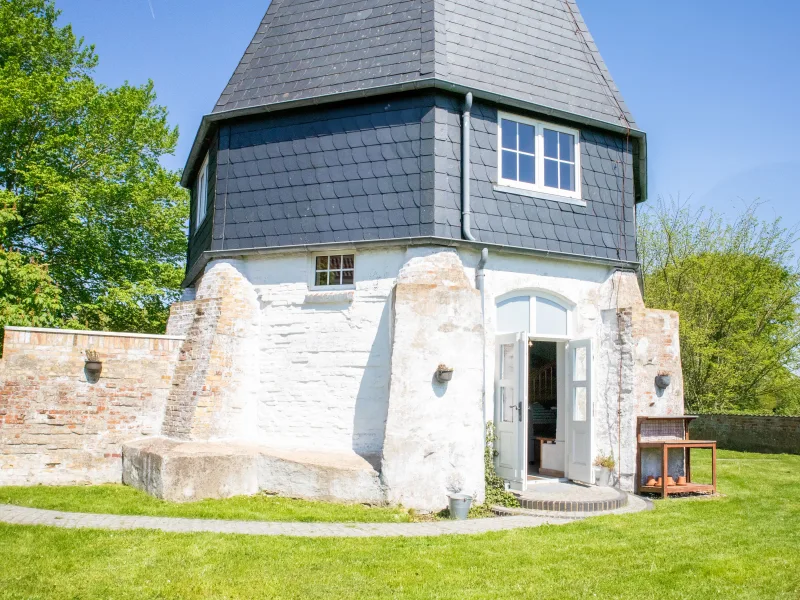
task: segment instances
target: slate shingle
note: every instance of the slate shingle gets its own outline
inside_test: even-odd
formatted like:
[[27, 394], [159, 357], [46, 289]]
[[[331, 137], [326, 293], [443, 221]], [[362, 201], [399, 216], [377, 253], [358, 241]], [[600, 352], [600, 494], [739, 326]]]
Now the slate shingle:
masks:
[[[583, 128], [581, 133], [582, 194], [586, 207], [568, 204], [540, 197], [523, 196], [495, 189], [497, 178], [497, 150], [482, 152], [478, 147], [479, 140], [473, 136], [471, 150], [473, 165], [478, 159], [486, 168], [472, 168], [471, 193], [473, 217], [472, 232], [479, 241], [498, 244], [519, 242], [520, 246], [605, 258], [636, 260], [635, 241], [633, 233], [634, 197], [632, 170], [627, 168], [623, 187], [623, 169], [614, 170], [618, 161], [632, 165], [632, 148], [625, 148], [625, 139], [621, 136]], [[435, 141], [436, 167], [436, 182], [457, 182], [455, 200], [459, 209], [460, 176], [449, 177], [450, 157], [460, 155], [460, 100], [438, 94], [436, 117], [441, 132]], [[495, 147], [497, 136], [497, 107], [478, 101], [473, 105], [472, 122], [474, 130], [484, 131]], [[437, 220], [436, 235], [449, 236], [451, 226], [460, 226], [460, 219], [444, 228]], [[437, 206], [442, 206], [450, 200], [442, 196], [437, 185]], [[625, 224], [621, 223], [623, 200]]]
[[[238, 121], [220, 127], [219, 149], [212, 148], [215, 157], [224, 156], [226, 164], [217, 169], [213, 184], [216, 207], [213, 213], [214, 231], [208, 231], [204, 247], [193, 241], [190, 251], [190, 264], [203, 248], [226, 249], [430, 235], [461, 239], [460, 98], [430, 92], [271, 114]], [[471, 184], [474, 234], [479, 241], [625, 260], [636, 260], [633, 220], [632, 152], [622, 136], [584, 128], [581, 132], [583, 197], [586, 207], [496, 189], [497, 107], [477, 100], [473, 108], [473, 129], [484, 134], [472, 138]]]
[[[621, 125], [636, 126], [573, 0], [377, 0], [354, 2], [350, 0], [273, 0], [248, 48], [215, 107], [214, 112], [248, 108], [342, 92], [362, 90], [373, 86], [405, 83], [433, 77]], [[489, 141], [477, 134], [479, 148]], [[399, 142], [403, 131], [389, 132]], [[419, 135], [409, 130], [409, 139], [417, 139]]]

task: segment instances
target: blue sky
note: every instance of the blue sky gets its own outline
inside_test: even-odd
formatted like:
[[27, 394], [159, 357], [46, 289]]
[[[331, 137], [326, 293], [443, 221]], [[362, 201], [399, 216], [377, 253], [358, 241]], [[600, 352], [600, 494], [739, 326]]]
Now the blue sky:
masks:
[[[762, 0], [756, 4], [739, 0], [577, 0], [606, 61], [640, 127], [648, 132], [650, 198], [676, 196], [732, 214], [739, 211], [743, 203], [759, 198], [770, 201], [760, 208], [765, 219], [780, 215], [789, 224], [800, 223], [800, 187], [794, 182], [800, 172], [800, 72], [795, 29], [800, 17], [800, 2], [789, 0]], [[201, 116], [210, 112], [269, 4], [264, 0], [57, 0], [64, 22], [71, 22], [77, 34], [94, 43], [101, 61], [96, 73], [98, 80], [113, 87], [126, 80], [137, 84], [153, 78], [160, 102], [169, 108], [171, 122], [180, 126], [181, 138], [176, 155], [164, 161], [171, 168], [182, 168]]]

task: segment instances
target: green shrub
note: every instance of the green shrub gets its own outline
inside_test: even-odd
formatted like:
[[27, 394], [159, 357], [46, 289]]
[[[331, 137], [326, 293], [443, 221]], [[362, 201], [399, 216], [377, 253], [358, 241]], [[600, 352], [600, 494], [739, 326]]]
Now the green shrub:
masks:
[[497, 439], [493, 422], [489, 421], [486, 425], [486, 438], [484, 454], [485, 482], [485, 492], [486, 496], [485, 503], [486, 508], [496, 505], [508, 507], [520, 507], [518, 499], [510, 492], [506, 491], [503, 479], [497, 475], [494, 464], [494, 460], [498, 453], [495, 449], [495, 443]]

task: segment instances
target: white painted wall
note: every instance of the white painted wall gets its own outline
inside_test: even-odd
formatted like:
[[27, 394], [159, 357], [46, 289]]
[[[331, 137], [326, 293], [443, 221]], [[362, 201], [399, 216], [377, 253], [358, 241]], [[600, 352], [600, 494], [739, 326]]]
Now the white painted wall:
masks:
[[[624, 469], [632, 470], [635, 453], [635, 437], [630, 429], [631, 396], [623, 394], [623, 420], [618, 418], [618, 401], [619, 355], [612, 343], [612, 333], [603, 320], [603, 310], [616, 309], [619, 284], [613, 268], [594, 263], [583, 263], [495, 252], [490, 254], [486, 270], [486, 397], [485, 416], [488, 421], [494, 417], [493, 397], [495, 354], [494, 340], [498, 330], [496, 315], [497, 303], [510, 297], [541, 292], [560, 298], [563, 304], [572, 307], [570, 318], [570, 338], [575, 339], [592, 339], [594, 350], [594, 402], [593, 406], [594, 444], [593, 455], [612, 453], [618, 459], [622, 447]], [[474, 269], [479, 257], [478, 252], [461, 252], [465, 264]], [[557, 435], [562, 441], [565, 436], [565, 418], [559, 418]], [[566, 417], [565, 402], [560, 402], [559, 417]], [[630, 298], [619, 298], [622, 306], [630, 303]], [[564, 382], [566, 373], [559, 372]], [[628, 273], [622, 277], [634, 277]]]
[[[388, 404], [391, 362], [392, 292], [399, 271], [410, 258], [443, 251], [441, 247], [388, 247], [357, 252], [354, 289], [337, 293], [311, 291], [313, 255], [307, 252], [250, 256], [237, 263], [257, 292], [262, 316], [258, 344], [259, 381], [258, 394], [258, 423], [262, 442], [275, 447], [315, 450], [353, 450], [364, 455], [379, 455], [382, 450]], [[571, 337], [593, 339], [595, 350], [595, 453], [617, 453], [620, 428], [617, 403], [618, 355], [610, 345], [614, 331], [603, 320], [603, 311], [616, 308], [619, 283], [608, 266], [492, 251], [486, 270], [485, 419], [493, 419], [494, 344], [497, 302], [517, 293], [543, 292], [564, 299], [571, 307]], [[462, 249], [457, 252], [472, 283], [479, 253]], [[622, 431], [625, 447], [631, 446], [631, 431]], [[625, 406], [628, 415], [636, 408]]]
[[363, 454], [377, 454], [381, 452], [387, 407], [391, 345], [390, 328], [391, 293], [404, 256], [403, 248], [357, 252], [354, 290], [344, 292], [315, 292], [309, 290], [313, 277], [313, 257], [310, 253], [249, 257], [243, 261], [244, 272], [257, 291], [262, 314], [259, 344], [260, 377], [258, 416], [263, 442], [276, 447], [343, 451], [351, 449]]

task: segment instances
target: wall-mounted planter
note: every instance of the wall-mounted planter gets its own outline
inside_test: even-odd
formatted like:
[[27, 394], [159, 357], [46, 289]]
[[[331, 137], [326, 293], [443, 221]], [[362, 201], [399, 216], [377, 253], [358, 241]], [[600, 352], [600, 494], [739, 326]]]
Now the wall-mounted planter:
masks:
[[437, 381], [440, 383], [445, 383], [451, 381], [453, 374], [454, 369], [442, 364], [438, 366], [435, 376]]
[[98, 353], [94, 350], [87, 350], [86, 353], [85, 366], [84, 364], [85, 370], [90, 379], [96, 380], [100, 375], [102, 371], [102, 362], [99, 358]]
[[102, 362], [98, 361], [86, 361], [85, 366], [86, 371], [91, 375], [95, 376], [99, 376], [102, 371]]
[[655, 384], [658, 388], [663, 390], [667, 388], [671, 383], [671, 375], [657, 375], [655, 379]]

